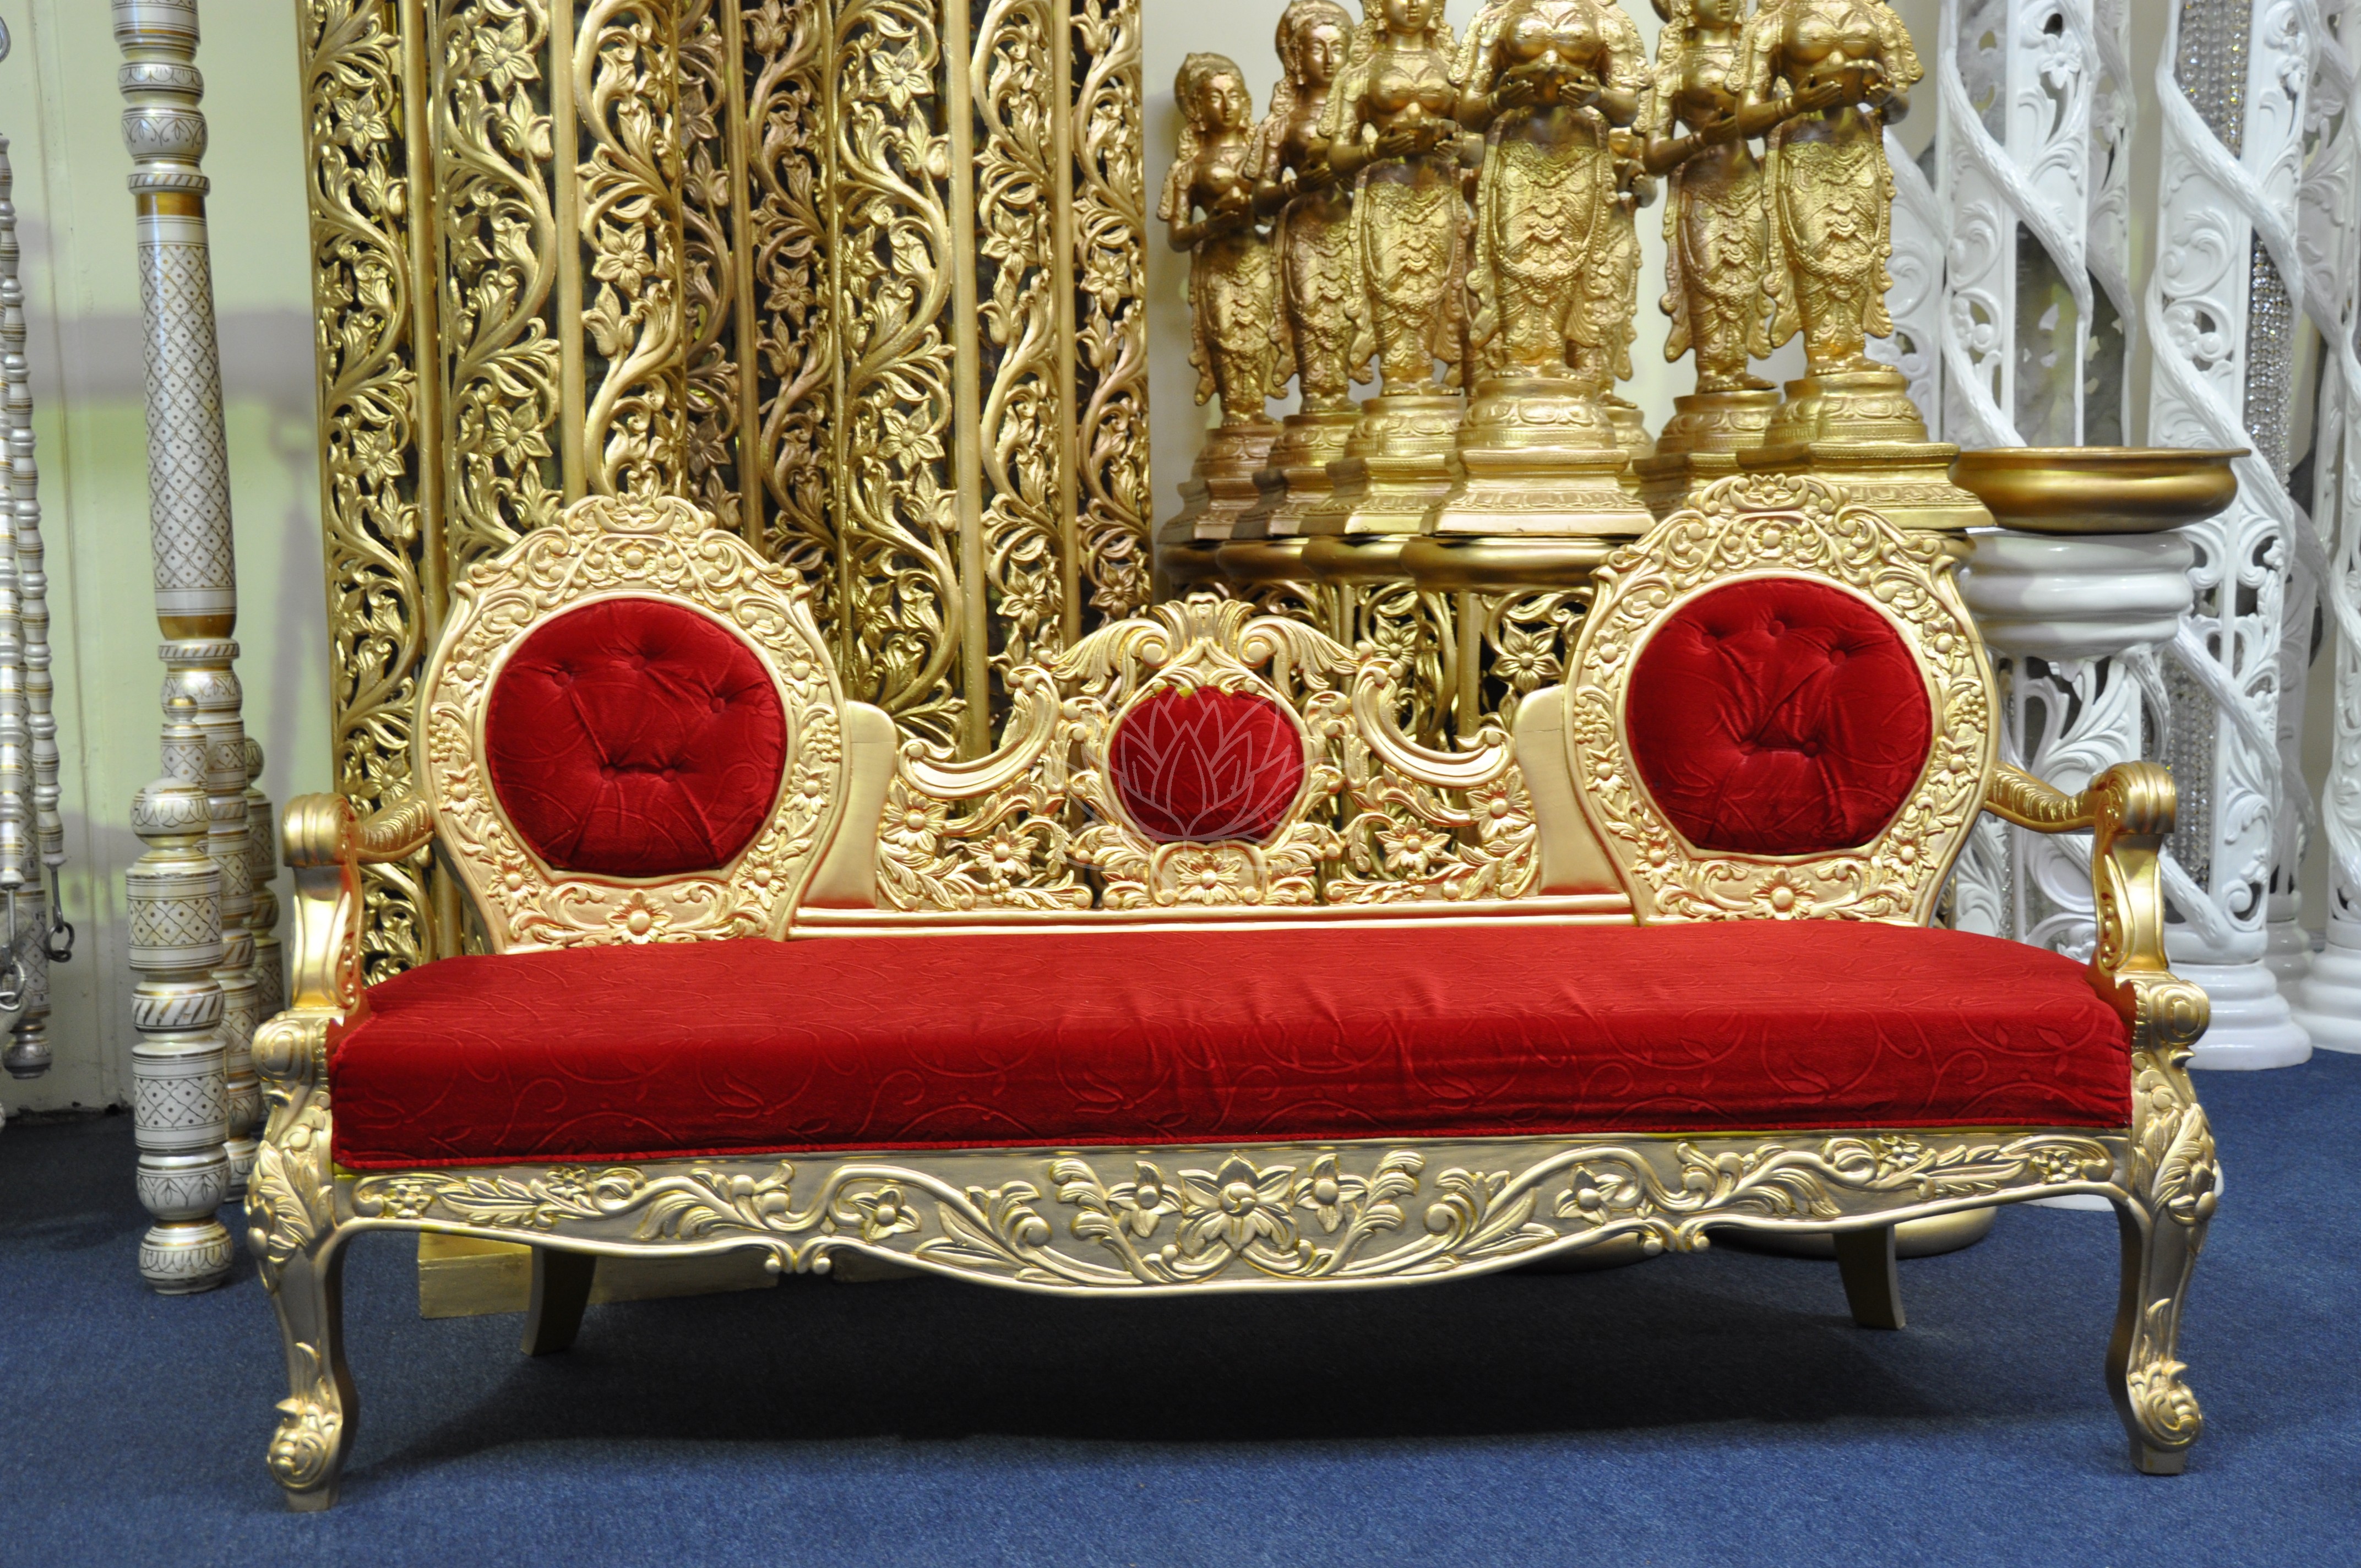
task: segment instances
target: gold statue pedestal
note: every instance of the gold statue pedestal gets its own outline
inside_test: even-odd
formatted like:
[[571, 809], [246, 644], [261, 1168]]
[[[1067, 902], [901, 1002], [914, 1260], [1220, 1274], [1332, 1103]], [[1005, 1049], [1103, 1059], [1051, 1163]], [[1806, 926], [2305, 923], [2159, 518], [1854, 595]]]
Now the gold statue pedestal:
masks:
[[1765, 387], [1688, 394], [1675, 398], [1675, 413], [1656, 441], [1653, 454], [1633, 461], [1642, 499], [1659, 520], [1695, 503], [1708, 485], [1739, 471], [1739, 454], [1759, 448], [1783, 402], [1779, 391]]
[[1752, 471], [1810, 475], [1842, 488], [1850, 500], [1878, 511], [1898, 527], [1949, 532], [1992, 525], [1994, 520], [1975, 495], [1952, 482], [1949, 471], [1960, 450], [1953, 444], [1931, 442], [1900, 371], [1882, 367], [1805, 378], [1786, 384], [1785, 398], [1758, 449], [1739, 455], [1739, 466]]
[[1220, 579], [1223, 576], [1214, 554], [1220, 544], [1229, 539], [1238, 520], [1255, 505], [1260, 494], [1255, 481], [1282, 432], [1277, 423], [1266, 420], [1217, 426], [1209, 433], [1195, 461], [1191, 477], [1180, 487], [1183, 507], [1158, 531], [1157, 552], [1159, 569], [1170, 583], [1180, 587]]
[[1301, 412], [1286, 417], [1264, 466], [1255, 475], [1258, 499], [1236, 521], [1229, 536], [1215, 551], [1221, 575], [1234, 583], [1252, 587], [1311, 580], [1302, 558], [1307, 543], [1306, 525], [1312, 514], [1329, 502], [1334, 491], [1329, 466], [1344, 455], [1361, 416], [1356, 408], [1324, 412]]
[[1306, 518], [1303, 562], [1316, 580], [1332, 583], [1369, 583], [1400, 580], [1401, 545], [1420, 531], [1428, 513], [1451, 492], [1451, 463], [1465, 410], [1458, 393], [1383, 394], [1366, 401], [1344, 457], [1330, 466], [1332, 495]]
[[1481, 384], [1449, 459], [1452, 487], [1422, 521], [1422, 532], [1438, 537], [1539, 535], [1630, 538], [1644, 532], [1653, 521], [1627, 477], [1629, 463], [1625, 433], [1618, 429], [1614, 410], [1573, 380], [1540, 378], [1494, 378]]

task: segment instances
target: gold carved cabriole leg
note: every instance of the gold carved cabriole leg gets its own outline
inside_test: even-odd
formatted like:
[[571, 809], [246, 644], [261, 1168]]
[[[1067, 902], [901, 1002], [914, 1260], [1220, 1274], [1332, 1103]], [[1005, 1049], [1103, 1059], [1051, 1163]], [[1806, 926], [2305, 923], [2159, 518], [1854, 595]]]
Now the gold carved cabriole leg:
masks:
[[267, 1454], [267, 1465], [296, 1511], [317, 1511], [334, 1505], [340, 1469], [355, 1433], [358, 1409], [341, 1340], [343, 1244], [351, 1233], [336, 1223], [324, 1064], [328, 1013], [291, 1009], [258, 1031], [255, 1050], [271, 1113], [247, 1191], [248, 1243], [280, 1321], [290, 1386]]
[[2147, 1475], [2178, 1475], [2202, 1429], [2202, 1415], [2175, 1352], [2181, 1314], [2191, 1275], [2217, 1203], [2219, 1170], [2209, 1124], [2186, 1072], [2191, 1043], [2203, 1029], [2207, 1005], [2202, 990], [2174, 980], [2141, 990], [2141, 1011], [2160, 1021], [2156, 1032], [2169, 1042], [2136, 1053], [2134, 1074], [2135, 1126], [2130, 1191], [2115, 1201], [2123, 1249], [2121, 1295], [2107, 1361], [2108, 1387], [2125, 1425], [2135, 1466]]

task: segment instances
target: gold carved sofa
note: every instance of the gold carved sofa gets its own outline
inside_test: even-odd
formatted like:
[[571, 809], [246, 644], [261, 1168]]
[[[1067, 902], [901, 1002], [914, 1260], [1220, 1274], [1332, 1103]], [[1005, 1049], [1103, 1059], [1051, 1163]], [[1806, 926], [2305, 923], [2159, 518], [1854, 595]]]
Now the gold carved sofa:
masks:
[[[1892, 1234], [1896, 1222], [2046, 1195], [2100, 1194], [2120, 1215], [2124, 1288], [2105, 1373], [2140, 1470], [2177, 1473], [2201, 1423], [2174, 1351], [2182, 1296], [2216, 1199], [2213, 1145], [2184, 1068], [2208, 1004], [2166, 970], [2157, 855], [2174, 807], [2164, 771], [2131, 762], [2069, 797], [1996, 761], [1993, 678], [1938, 538], [1902, 532], [1816, 481], [1740, 477], [1618, 554], [1599, 576], [1568, 675], [1455, 751], [1418, 746], [1397, 729], [1390, 662], [1209, 596], [1160, 607], [1009, 676], [1011, 712], [997, 751], [953, 761], [843, 696], [798, 584], [684, 500], [588, 500], [469, 575], [423, 683], [412, 795], [359, 821], [337, 795], [296, 800], [285, 824], [299, 963], [295, 1002], [257, 1036], [271, 1113], [249, 1195], [250, 1241], [281, 1319], [291, 1385], [268, 1462], [297, 1508], [330, 1505], [357, 1410], [337, 1322], [343, 1244], [384, 1228], [528, 1242], [535, 1251], [527, 1350], [564, 1349], [579, 1321], [596, 1255], [763, 1249], [776, 1268], [822, 1272], [848, 1254], [1020, 1290], [1115, 1297], [1236, 1289], [1332, 1290], [1450, 1279], [1599, 1247], [1700, 1249], [1717, 1226], [1832, 1234], [1856, 1317], [1898, 1327]], [[1949, 869], [1982, 810], [2040, 830], [2092, 832], [2100, 938], [2088, 963], [1928, 925]], [[430, 840], [464, 880], [486, 948], [361, 988], [355, 938], [360, 864], [412, 855]]]

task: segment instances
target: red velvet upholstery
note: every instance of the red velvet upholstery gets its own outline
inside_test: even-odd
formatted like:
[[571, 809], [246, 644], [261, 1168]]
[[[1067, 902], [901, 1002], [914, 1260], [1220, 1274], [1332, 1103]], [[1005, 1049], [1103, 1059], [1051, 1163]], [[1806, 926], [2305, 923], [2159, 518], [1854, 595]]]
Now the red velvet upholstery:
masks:
[[1020, 1146], [1470, 1135], [2012, 1124], [2123, 1125], [2129, 1120], [2127, 1030], [2070, 960], [2025, 945], [1955, 932], [1846, 921], [1569, 927], [1503, 920], [1422, 928], [1376, 927], [738, 941], [445, 959], [378, 985], [331, 1047], [336, 1157], [357, 1168], [531, 1160], [592, 1161], [833, 1147]]
[[770, 674], [749, 644], [704, 615], [657, 598], [599, 600], [553, 618], [530, 634], [501, 671], [487, 706], [486, 749], [490, 779], [506, 816], [533, 851], [555, 870], [620, 876], [662, 876], [723, 867], [752, 839], [776, 802], [787, 747], [784, 711]]
[[1659, 625], [1639, 657], [1626, 696], [1630, 743], [1642, 782], [1673, 825], [1697, 849], [1752, 854], [1803, 854], [1858, 847], [1872, 840], [1898, 811], [1927, 763], [1933, 740], [1933, 718], [1923, 676], [1894, 625], [1865, 601], [1827, 584], [1800, 577], [1738, 581], [1700, 595]]
[[1152, 693], [1123, 718], [1109, 745], [1109, 782], [1136, 826], [1149, 838], [1163, 841], [1264, 840], [1278, 829], [1301, 789], [1306, 771], [1303, 733], [1279, 703], [1258, 694], [1165, 690]]

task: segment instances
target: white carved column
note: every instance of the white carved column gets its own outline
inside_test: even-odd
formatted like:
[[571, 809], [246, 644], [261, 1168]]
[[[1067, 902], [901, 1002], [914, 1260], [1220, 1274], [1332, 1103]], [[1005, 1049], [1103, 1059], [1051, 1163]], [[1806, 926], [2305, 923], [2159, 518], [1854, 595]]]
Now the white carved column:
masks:
[[[219, 883], [214, 899], [151, 900], [151, 908], [204, 927], [150, 934], [159, 953], [148, 965], [175, 975], [187, 952], [218, 943], [209, 1032], [221, 1054], [228, 1197], [239, 1189], [252, 1159], [259, 1102], [250, 1055], [254, 1003], [247, 832], [247, 762], [236, 674], [236, 586], [225, 436], [204, 207], [203, 82], [194, 63], [199, 21], [193, 0], [114, 0], [125, 143], [132, 157], [145, 334], [151, 544], [168, 712], [187, 702], [202, 740], [201, 780], [206, 797], [206, 849]], [[175, 992], [169, 1006], [159, 993], [139, 1026], [162, 1031], [194, 1061], [198, 1026], [181, 1015], [198, 1003]], [[160, 1290], [218, 1283], [151, 1267], [150, 1248], [143, 1248], [143, 1271]], [[178, 819], [154, 818], [142, 834], [177, 850]], [[150, 818], [179, 798], [168, 791], [151, 803]], [[154, 1063], [135, 1051], [135, 1074]], [[136, 1091], [143, 1106], [152, 1096], [143, 1081]]]
[[[1939, 318], [1944, 438], [1968, 447], [2121, 444], [2130, 292], [2127, 182], [2131, 119], [2123, 0], [1945, 0], [1936, 41], [1940, 192], [1934, 203], [1948, 232]], [[1980, 538], [1970, 601], [1986, 620], [2008, 696], [2004, 735], [2012, 758], [2059, 782], [2076, 784], [2143, 751], [2144, 664], [2121, 662], [2147, 639], [2169, 635], [2191, 594], [2158, 564], [2186, 552], [2177, 542], [2001, 535]], [[1981, 824], [1953, 884], [1955, 923], [2081, 955], [2092, 940], [2086, 849], [1993, 822]]]
[[2330, 858], [2326, 945], [2291, 992], [2294, 1014], [2317, 1047], [2361, 1052], [2361, 122], [2355, 79], [2361, 55], [2361, 0], [2323, 0], [2311, 116], [2319, 141], [2301, 187], [2298, 245], [2304, 269], [2306, 313], [2322, 335], [2323, 368], [2316, 418], [2312, 523], [2329, 552], [2319, 582], [2336, 695], [2333, 762], [2321, 804], [2323, 835]]
[[2294, 240], [2305, 97], [2313, 46], [2301, 0], [2173, 0], [2157, 86], [2163, 123], [2157, 262], [2146, 306], [2154, 366], [2149, 432], [2156, 445], [2252, 448], [2238, 465], [2239, 496], [2223, 515], [2183, 531], [2197, 547], [2195, 606], [2180, 626], [2164, 668], [2172, 703], [2167, 760], [2182, 784], [2183, 812], [2168, 849], [2165, 878], [2174, 920], [2168, 941], [2176, 970], [2206, 988], [2213, 1001], [2213, 1026], [2196, 1052], [2198, 1066], [2261, 1068], [2303, 1061], [2311, 1047], [2262, 959], [2276, 814], [2283, 784], [2277, 733], [2283, 601], [2298, 511], [2284, 487], [2295, 334], [2303, 284]]
[[1944, 0], [1938, 45], [1940, 142], [1939, 190], [1949, 232], [1942, 332], [1946, 438], [1966, 447], [2081, 444], [2083, 374], [2090, 339], [2093, 292], [2086, 255], [2094, 66], [2092, 0]]
[[[2056, 536], [2002, 530], [1980, 534], [1961, 588], [1993, 652], [2007, 695], [2003, 738], [2004, 755], [2065, 790], [2080, 790], [2109, 765], [2141, 755], [2144, 711], [2153, 708], [2140, 651], [2171, 637], [2192, 599], [2188, 573], [2195, 550], [2180, 533]], [[2030, 942], [2080, 959], [2088, 958], [2096, 938], [2088, 834], [2036, 835], [1988, 819], [1976, 829], [1953, 893], [1955, 927]]]
[[1883, 138], [1897, 192], [1891, 216], [1889, 273], [1894, 281], [1885, 302], [1895, 330], [1890, 337], [1869, 340], [1869, 356], [1900, 369], [1908, 381], [1910, 395], [1936, 440], [1939, 439], [1942, 406], [1941, 323], [1944, 308], [1945, 250], [1949, 237], [1939, 197], [1890, 126]]

